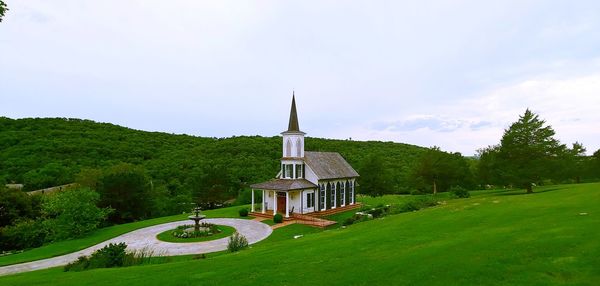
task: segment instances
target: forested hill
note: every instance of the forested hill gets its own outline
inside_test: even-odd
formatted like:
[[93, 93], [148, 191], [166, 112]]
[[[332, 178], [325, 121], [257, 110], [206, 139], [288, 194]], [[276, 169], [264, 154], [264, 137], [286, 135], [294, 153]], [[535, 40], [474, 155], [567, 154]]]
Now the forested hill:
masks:
[[[155, 184], [164, 184], [177, 188], [184, 187], [191, 174], [212, 165], [219, 165], [227, 168], [229, 179], [243, 185], [257, 182], [271, 178], [278, 172], [279, 166], [278, 160], [281, 156], [281, 137], [246, 136], [226, 138], [210, 138], [154, 132], [139, 131], [111, 124], [94, 122], [89, 120], [58, 118], [12, 119], [0, 116], [0, 183], [7, 182], [24, 183], [26, 190], [30, 190], [73, 182], [77, 174], [84, 168], [104, 168], [123, 162], [143, 166]], [[369, 155], [379, 155], [385, 158], [386, 170], [389, 170], [397, 188], [404, 185], [408, 172], [425, 148], [406, 144], [386, 142], [367, 142], [313, 138], [306, 138], [306, 149], [313, 151], [332, 151], [339, 152], [360, 172], [362, 164]]]

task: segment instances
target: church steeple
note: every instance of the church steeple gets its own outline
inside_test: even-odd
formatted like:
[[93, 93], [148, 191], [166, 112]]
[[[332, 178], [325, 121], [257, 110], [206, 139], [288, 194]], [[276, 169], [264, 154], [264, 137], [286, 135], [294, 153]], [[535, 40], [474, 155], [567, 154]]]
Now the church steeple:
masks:
[[295, 94], [293, 91], [293, 95], [291, 108], [289, 120], [288, 129], [286, 132], [300, 132], [298, 120], [296, 105], [295, 100]]

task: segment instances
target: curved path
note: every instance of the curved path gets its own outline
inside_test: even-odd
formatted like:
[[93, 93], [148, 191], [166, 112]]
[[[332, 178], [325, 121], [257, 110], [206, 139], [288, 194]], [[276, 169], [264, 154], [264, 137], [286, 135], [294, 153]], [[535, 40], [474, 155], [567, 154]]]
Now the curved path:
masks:
[[[5, 275], [37, 270], [65, 265], [76, 260], [81, 256], [86, 256], [91, 254], [95, 251], [111, 243], [117, 243], [126, 242], [129, 251], [135, 250], [148, 249], [154, 251], [154, 255], [169, 256], [207, 253], [226, 250], [229, 238], [227, 237], [210, 241], [190, 243], [173, 243], [160, 241], [155, 237], [160, 233], [172, 229], [180, 225], [190, 224], [190, 221], [179, 221], [147, 227], [127, 233], [93, 246], [80, 251], [61, 256], [30, 262], [0, 267], [0, 275]], [[266, 238], [272, 233], [271, 227], [263, 223], [257, 221], [241, 219], [221, 218], [205, 219], [204, 222], [234, 227], [236, 231], [245, 236], [251, 245]]]

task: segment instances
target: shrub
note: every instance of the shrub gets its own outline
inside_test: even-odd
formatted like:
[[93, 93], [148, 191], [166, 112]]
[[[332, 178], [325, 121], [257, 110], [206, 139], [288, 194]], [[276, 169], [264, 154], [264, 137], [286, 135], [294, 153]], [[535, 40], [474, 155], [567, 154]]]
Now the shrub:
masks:
[[51, 239], [55, 241], [79, 237], [97, 228], [106, 218], [111, 211], [109, 208], [102, 209], [97, 207], [96, 204], [99, 200], [100, 196], [95, 191], [85, 188], [79, 189], [69, 189], [43, 197], [42, 207], [44, 215], [51, 218], [49, 222], [53, 231]]
[[350, 218], [346, 218], [342, 224], [344, 226], [352, 225], [355, 221], [354, 217], [348, 217]]
[[228, 251], [232, 252], [236, 252], [245, 248], [248, 247], [248, 242], [246, 238], [242, 235], [237, 232], [236, 232], [229, 238], [228, 247]]
[[123, 267], [138, 265], [151, 264], [156, 264], [168, 262], [172, 259], [164, 255], [164, 253], [158, 255], [150, 248], [145, 247], [139, 250], [137, 250], [127, 253], [126, 254], [123, 261]]
[[382, 216], [384, 212], [383, 208], [376, 208], [368, 212], [374, 217], [372, 218], [378, 218]]
[[248, 213], [248, 209], [244, 208], [243, 208], [239, 210], [239, 213], [240, 217], [247, 217], [249, 212]]
[[1, 229], [0, 236], [0, 248], [4, 250], [19, 250], [38, 247], [43, 245], [49, 235], [50, 230], [47, 226], [47, 224], [40, 220], [24, 220], [12, 225]]
[[111, 243], [110, 244], [98, 250], [88, 257], [84, 256], [79, 257], [76, 261], [69, 264], [64, 267], [64, 271], [80, 271], [98, 268], [105, 268], [122, 267], [145, 264], [151, 264], [168, 262], [171, 258], [161, 255], [156, 256], [152, 249], [146, 248], [127, 253], [126, 251], [127, 245], [124, 243], [115, 244]]
[[78, 258], [78, 260], [69, 264], [64, 267], [64, 271], [79, 271], [97, 268], [104, 268], [119, 267], [123, 265], [126, 255], [125, 250], [128, 246], [124, 243], [115, 244], [111, 243], [96, 251], [89, 257], [82, 256]]
[[127, 245], [124, 243], [115, 244], [111, 243], [106, 246], [98, 250], [91, 255], [89, 261], [88, 269], [99, 268], [107, 268], [118, 267], [122, 266], [126, 255], [126, 251]]
[[274, 223], [282, 223], [283, 221], [283, 216], [281, 214], [277, 213], [276, 213], [273, 218]]
[[63, 270], [66, 272], [71, 271], [81, 271], [86, 270], [89, 266], [89, 258], [86, 256], [80, 256], [76, 261], [68, 264], [64, 266]]
[[459, 186], [455, 186], [450, 189], [450, 191], [455, 197], [460, 198], [468, 198], [470, 197], [470, 193], [465, 189]]
[[172, 235], [173, 237], [182, 238], [193, 238], [210, 236], [221, 232], [217, 225], [208, 223], [201, 223], [200, 226], [203, 230], [197, 231], [194, 230], [195, 225], [181, 225], [177, 227], [173, 230]]

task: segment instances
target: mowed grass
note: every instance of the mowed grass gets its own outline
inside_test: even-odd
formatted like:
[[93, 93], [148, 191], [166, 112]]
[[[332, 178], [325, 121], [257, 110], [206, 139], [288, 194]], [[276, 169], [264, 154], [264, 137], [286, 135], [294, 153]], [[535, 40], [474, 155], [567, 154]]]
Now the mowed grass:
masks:
[[291, 229], [278, 238], [275, 233], [268, 239], [247, 250], [238, 253], [215, 256], [207, 259], [116, 269], [103, 269], [74, 273], [65, 273], [59, 268], [0, 277], [0, 285], [289, 285], [576, 285], [597, 285], [600, 278], [600, 183], [539, 188], [534, 194], [526, 194], [522, 191], [484, 191], [474, 193], [472, 198], [448, 201], [445, 205], [397, 215], [332, 230], [308, 232], [300, 239], [290, 239], [291, 234], [304, 231]]
[[[3, 266], [59, 256], [81, 250], [128, 232], [150, 226], [176, 221], [185, 220], [189, 214], [177, 215], [146, 220], [137, 222], [113, 226], [99, 229], [81, 238], [54, 243], [19, 253], [0, 257], [0, 266]], [[208, 218], [227, 217], [239, 218], [238, 210], [245, 206], [237, 206], [226, 208], [202, 211]]]

